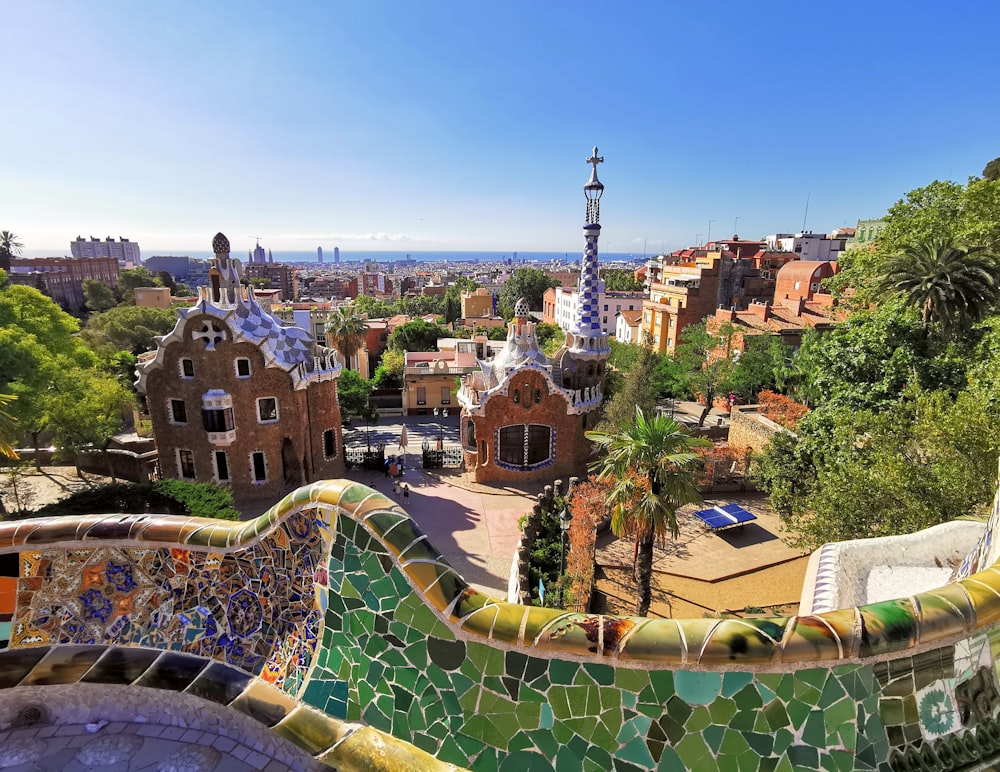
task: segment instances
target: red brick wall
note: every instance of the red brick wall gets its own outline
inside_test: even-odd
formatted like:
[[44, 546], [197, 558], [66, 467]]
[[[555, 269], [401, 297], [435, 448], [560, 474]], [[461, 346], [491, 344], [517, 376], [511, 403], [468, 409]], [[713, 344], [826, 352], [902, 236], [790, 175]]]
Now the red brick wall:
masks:
[[[482, 416], [463, 416], [462, 437], [466, 466], [477, 482], [498, 482], [548, 480], [561, 476], [584, 472], [591, 444], [584, 436], [584, 415], [567, 414], [567, 402], [561, 395], [549, 393], [545, 377], [539, 371], [525, 370], [512, 377], [507, 394], [499, 393], [489, 398]], [[552, 464], [525, 471], [504, 468], [495, 463], [496, 433], [503, 426], [526, 423], [543, 424], [554, 428], [556, 436], [554, 460]], [[469, 419], [475, 423], [476, 451], [470, 449], [466, 433]], [[594, 428], [599, 418], [599, 409], [586, 416], [587, 429]], [[515, 389], [531, 396], [530, 400], [521, 399], [516, 405], [512, 396]], [[533, 397], [535, 389], [541, 390], [541, 401], [536, 404]], [[480, 454], [484, 440], [486, 444], [486, 456], [481, 461]]]
[[[147, 401], [159, 453], [161, 472], [165, 477], [180, 477], [176, 449], [181, 448], [193, 451], [197, 481], [214, 480], [214, 450], [227, 451], [231, 486], [236, 501], [273, 496], [276, 500], [282, 493], [307, 481], [343, 476], [342, 430], [334, 380], [314, 383], [307, 389], [293, 390], [291, 376], [279, 367], [267, 368], [261, 350], [249, 342], [234, 343], [227, 339], [217, 344], [214, 351], [207, 351], [204, 341], [191, 340], [190, 332], [201, 328], [201, 320], [195, 319], [188, 322], [184, 341], [170, 344], [163, 353], [163, 367], [149, 373], [147, 380]], [[227, 446], [210, 445], [202, 421], [202, 395], [210, 389], [220, 389], [232, 396], [236, 439]], [[258, 420], [256, 399], [261, 397], [273, 397], [278, 401], [279, 421], [262, 425]], [[286, 439], [290, 441], [300, 468], [295, 478], [286, 483], [283, 472], [282, 449]], [[264, 451], [268, 466], [266, 483], [253, 483], [250, 453]], [[169, 399], [184, 399], [187, 416], [187, 425], [172, 424]], [[328, 459], [323, 456], [323, 431], [334, 429], [336, 440], [336, 455]], [[251, 378], [241, 379], [236, 376], [235, 360], [241, 356], [251, 361]], [[190, 358], [194, 365], [194, 379], [181, 378], [180, 358]]]

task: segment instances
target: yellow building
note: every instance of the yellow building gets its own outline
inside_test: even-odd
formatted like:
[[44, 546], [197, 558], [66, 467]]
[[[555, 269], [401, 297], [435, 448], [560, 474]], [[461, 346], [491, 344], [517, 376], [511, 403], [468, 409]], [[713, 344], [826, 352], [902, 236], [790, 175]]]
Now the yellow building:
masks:
[[471, 317], [493, 317], [493, 303], [492, 296], [488, 290], [484, 288], [479, 288], [472, 292], [463, 291], [461, 297], [461, 316], [467, 320]]
[[167, 287], [140, 287], [135, 289], [134, 294], [136, 306], [159, 308], [170, 308], [172, 303], [171, 298], [171, 290]]

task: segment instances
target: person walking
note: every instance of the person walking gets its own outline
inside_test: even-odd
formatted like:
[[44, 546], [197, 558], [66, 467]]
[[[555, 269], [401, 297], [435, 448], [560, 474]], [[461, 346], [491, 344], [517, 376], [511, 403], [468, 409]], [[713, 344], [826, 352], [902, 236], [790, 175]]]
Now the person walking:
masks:
[[404, 503], [408, 502], [409, 494], [409, 489], [408, 485], [404, 483], [402, 487], [402, 492]]
[[393, 481], [393, 494], [396, 499], [399, 500], [400, 489], [397, 481]]

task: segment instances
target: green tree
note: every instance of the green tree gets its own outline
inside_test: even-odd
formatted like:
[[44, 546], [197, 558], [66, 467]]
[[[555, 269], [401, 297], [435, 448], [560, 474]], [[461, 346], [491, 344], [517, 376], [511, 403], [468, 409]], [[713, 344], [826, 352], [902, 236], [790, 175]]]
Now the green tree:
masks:
[[128, 305], [121, 305], [91, 316], [84, 331], [84, 338], [93, 349], [101, 351], [108, 357], [115, 351], [124, 350], [136, 355], [155, 348], [155, 337], [168, 334], [175, 326], [178, 316], [173, 309]]
[[21, 254], [23, 245], [15, 234], [7, 230], [2, 230], [0, 233], [0, 269], [6, 271], [10, 271], [11, 261], [14, 256]]
[[531, 310], [541, 310], [543, 305], [543, 296], [545, 291], [550, 288], [560, 286], [560, 282], [548, 276], [541, 270], [529, 267], [522, 267], [515, 270], [507, 280], [503, 283], [498, 303], [498, 311], [506, 320], [512, 318], [517, 301], [521, 298], [525, 298]]
[[624, 269], [608, 269], [600, 273], [605, 283], [605, 287], [606, 291], [639, 292], [643, 290], [643, 283], [636, 279], [632, 271]]
[[176, 280], [170, 272], [164, 270], [157, 273], [157, 277], [161, 286], [168, 288], [171, 292], [171, 294], [176, 294], [178, 287]]
[[113, 290], [102, 282], [92, 279], [84, 279], [82, 283], [82, 288], [85, 299], [86, 307], [91, 311], [100, 313], [109, 310], [117, 305], [117, 300]]
[[392, 350], [416, 352], [425, 351], [437, 351], [437, 339], [449, 336], [449, 331], [436, 324], [418, 319], [399, 326], [392, 331], [387, 342], [387, 348]]
[[995, 181], [1000, 180], [1000, 156], [987, 163], [982, 173], [983, 178], [989, 181]]
[[367, 295], [359, 295], [351, 302], [351, 306], [356, 310], [357, 314], [367, 317], [369, 319], [380, 319], [387, 318], [397, 313], [395, 306], [382, 299]]
[[538, 323], [535, 327], [536, 338], [540, 347], [547, 355], [551, 356], [559, 350], [563, 344], [565, 339], [565, 333], [558, 325], [546, 323]]
[[774, 437], [753, 465], [754, 477], [788, 525], [792, 543], [813, 550], [825, 542], [909, 533], [967, 514], [987, 511], [993, 497], [1000, 431], [1000, 418], [993, 406], [967, 391], [956, 396], [934, 391], [877, 411], [842, 408], [810, 413], [798, 424], [798, 439], [785, 435]]
[[933, 346], [924, 333], [917, 309], [906, 306], [900, 297], [886, 301], [875, 309], [855, 312], [833, 330], [823, 335], [807, 353], [809, 361], [805, 366], [804, 380], [795, 394], [802, 402], [816, 408], [884, 409], [901, 400], [907, 392], [945, 390], [955, 393], [964, 386], [966, 363], [955, 348]]
[[657, 357], [650, 349], [636, 345], [636, 356], [623, 373], [622, 381], [615, 386], [615, 392], [605, 406], [603, 422], [600, 427], [601, 431], [611, 432], [622, 431], [635, 420], [637, 409], [646, 415], [653, 415], [655, 409], [657, 394], [653, 376], [657, 363]]
[[933, 324], [944, 340], [968, 331], [971, 326], [995, 311], [1000, 297], [1000, 265], [995, 257], [981, 248], [967, 248], [956, 245], [947, 237], [919, 241], [905, 247], [886, 262], [876, 285], [877, 291], [901, 295], [907, 303], [919, 309], [924, 330], [929, 333]]
[[350, 369], [352, 360], [365, 344], [368, 332], [368, 325], [367, 318], [353, 304], [340, 306], [330, 313], [326, 321], [325, 332], [334, 347], [340, 352], [344, 359], [346, 368]]
[[[879, 277], [885, 273], [884, 264], [911, 244], [928, 243], [938, 240], [949, 240], [953, 243], [979, 246], [996, 255], [1000, 249], [1000, 180], [974, 179], [967, 184], [936, 181], [910, 192], [891, 207], [884, 218], [885, 226], [880, 233], [874, 249], [851, 249], [839, 258], [840, 272], [825, 282], [830, 289], [859, 309], [880, 300], [876, 287]], [[849, 288], [853, 291], [853, 296], [844, 292]]]
[[785, 346], [778, 337], [767, 335], [744, 336], [744, 348], [737, 360], [734, 353], [734, 364], [728, 379], [728, 389], [745, 400], [751, 402], [755, 400], [759, 392], [764, 389], [776, 390], [778, 386], [779, 372], [783, 371], [785, 360], [793, 355], [790, 347]]
[[383, 354], [372, 380], [375, 388], [383, 389], [402, 388], [405, 356], [402, 351], [387, 349]]
[[141, 266], [136, 268], [122, 270], [119, 274], [119, 290], [123, 297], [125, 303], [134, 304], [134, 290], [141, 287], [156, 287], [161, 286], [160, 280], [155, 276], [146, 268]]
[[597, 444], [604, 455], [590, 466], [598, 480], [614, 482], [608, 500], [612, 508], [611, 530], [620, 538], [633, 538], [635, 543], [635, 573], [637, 584], [636, 615], [647, 615], [651, 599], [653, 548], [657, 542], [663, 543], [668, 532], [675, 538], [678, 532], [677, 511], [684, 504], [700, 502], [701, 498], [694, 481], [695, 470], [699, 460], [697, 448], [710, 446], [709, 441], [690, 436], [680, 424], [664, 416], [648, 418], [637, 407], [634, 422], [618, 432], [611, 433], [591, 431], [585, 435]]
[[344, 370], [337, 380], [337, 394], [342, 416], [346, 417], [367, 415], [369, 409], [369, 398], [372, 391], [372, 384], [354, 370]]
[[[705, 406], [700, 416], [698, 426], [701, 427], [711, 411], [715, 397], [728, 388], [728, 380], [733, 367], [731, 348], [733, 329], [731, 324], [723, 324], [717, 333], [708, 331], [705, 321], [686, 327], [681, 333], [681, 343], [677, 348], [677, 358], [686, 373], [687, 385], [692, 394], [705, 402]], [[724, 349], [724, 355], [718, 355], [717, 351], [720, 347]]]
[[87, 450], [98, 450], [102, 452], [108, 466], [109, 475], [114, 479], [115, 472], [111, 457], [107, 451], [111, 439], [121, 428], [123, 411], [135, 404], [132, 393], [114, 377], [93, 370], [76, 369], [61, 372], [53, 384], [48, 407], [50, 425], [55, 434], [59, 448], [73, 453], [78, 475], [80, 475], [80, 455]]

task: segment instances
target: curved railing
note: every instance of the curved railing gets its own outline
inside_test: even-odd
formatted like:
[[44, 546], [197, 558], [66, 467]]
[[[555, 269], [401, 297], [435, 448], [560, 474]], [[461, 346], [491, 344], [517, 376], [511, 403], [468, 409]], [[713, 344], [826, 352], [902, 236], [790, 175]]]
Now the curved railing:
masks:
[[[762, 759], [788, 753], [817, 769], [838, 755], [905, 766], [906, 753], [935, 754], [939, 741], [956, 733], [986, 737], [959, 707], [963, 662], [986, 651], [1000, 616], [1000, 571], [993, 567], [938, 589], [886, 602], [801, 617], [663, 620], [588, 615], [512, 604], [485, 596], [468, 586], [396, 503], [364, 485], [347, 481], [326, 481], [298, 489], [260, 517], [245, 524], [163, 516], [121, 515], [32, 520], [0, 524], [0, 552], [21, 551], [23, 567], [10, 647], [86, 642], [72, 613], [48, 639], [38, 640], [22, 612], [75, 554], [111, 549], [93, 589], [123, 582], [119, 562], [150, 572], [149, 553], [198, 566], [184, 576], [207, 577], [205, 563], [216, 563], [227, 608], [206, 609], [199, 634], [169, 629], [196, 601], [186, 597], [162, 617], [120, 632], [116, 644], [179, 650], [225, 663], [346, 721], [366, 721], [449, 760], [470, 765], [484, 755], [588, 758], [598, 765], [619, 757], [641, 768], [653, 768], [673, 752], [687, 766], [707, 752], [716, 764], [728, 753]], [[225, 582], [234, 576], [250, 578], [253, 561], [272, 571], [284, 560], [293, 588], [268, 595]], [[922, 690], [940, 681], [953, 690], [946, 726], [911, 714], [929, 703]], [[996, 721], [1000, 689], [994, 707], [980, 709], [982, 728]], [[747, 745], [759, 733], [783, 737], [787, 740]], [[334, 730], [316, 729], [317, 734], [336, 743]], [[392, 688], [369, 676], [375, 667]], [[80, 576], [87, 577], [87, 560], [80, 558]], [[38, 565], [47, 561], [49, 574], [42, 578]], [[300, 745], [320, 757], [315, 744]], [[896, 677], [909, 672], [908, 687]]]

